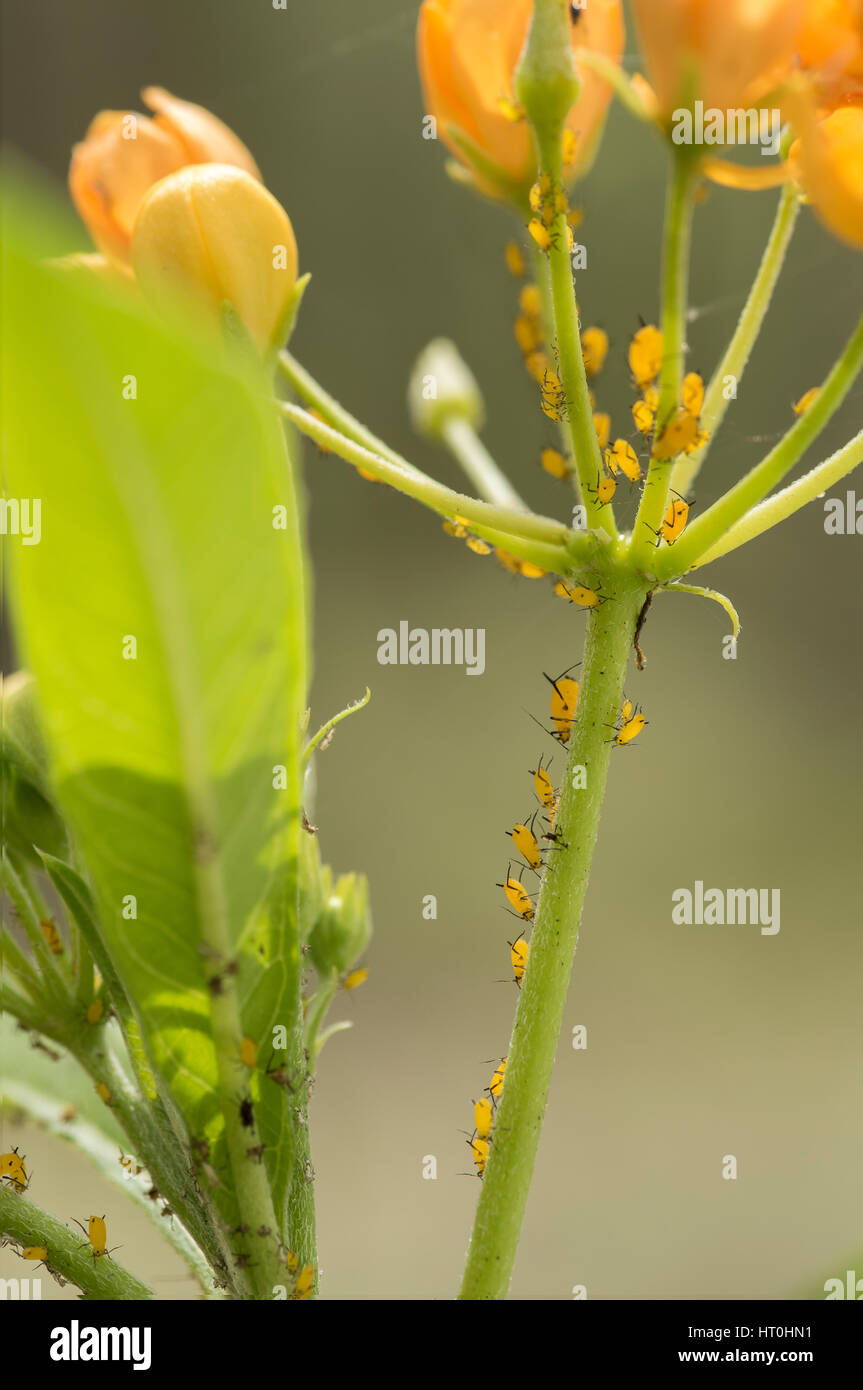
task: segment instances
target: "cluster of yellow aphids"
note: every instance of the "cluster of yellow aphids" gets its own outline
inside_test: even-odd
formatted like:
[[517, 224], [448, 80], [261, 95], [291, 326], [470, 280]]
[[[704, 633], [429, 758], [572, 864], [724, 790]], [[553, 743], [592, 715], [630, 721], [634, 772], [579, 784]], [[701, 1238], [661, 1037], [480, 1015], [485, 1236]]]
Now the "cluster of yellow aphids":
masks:
[[494, 548], [471, 531], [469, 521], [465, 518], [457, 516], [443, 520], [443, 529], [449, 535], [464, 541], [468, 548], [474, 553], [483, 556], [494, 553], [499, 562], [511, 573], [516, 573], [528, 578], [539, 578], [545, 575], [546, 571], [531, 562], [522, 560], [499, 548]]
[[483, 1178], [491, 1143], [495, 1109], [502, 1093], [507, 1063], [507, 1057], [502, 1057], [493, 1074], [485, 1093], [477, 1100], [473, 1102], [474, 1118], [474, 1131], [468, 1141], [478, 1177]]
[[288, 1250], [284, 1253], [283, 1262], [294, 1282], [292, 1299], [296, 1301], [308, 1301], [314, 1292], [315, 1278], [315, 1266], [308, 1263], [300, 1268], [298, 1257], [294, 1251]]

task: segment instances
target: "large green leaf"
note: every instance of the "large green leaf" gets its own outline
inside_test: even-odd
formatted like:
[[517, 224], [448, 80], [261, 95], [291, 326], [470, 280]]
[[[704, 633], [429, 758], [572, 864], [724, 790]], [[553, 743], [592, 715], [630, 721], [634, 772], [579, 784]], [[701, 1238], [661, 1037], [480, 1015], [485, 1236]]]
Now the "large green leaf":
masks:
[[[39, 545], [8, 539], [9, 593], [22, 660], [36, 677], [57, 798], [91, 874], [105, 941], [144, 1026], [152, 1059], [171, 1089], [192, 1135], [220, 1139], [209, 978], [236, 959], [243, 1031], [265, 1048], [273, 1024], [293, 1025], [300, 990], [296, 908], [300, 717], [305, 701], [304, 575], [293, 482], [278, 419], [262, 376], [220, 344], [203, 343], [176, 323], [156, 322], [135, 298], [113, 295], [87, 274], [59, 270], [34, 259], [29, 247], [45, 242], [45, 211], [17, 186], [7, 197], [4, 300], [7, 352], [4, 373], [7, 495], [42, 500], [42, 536]], [[278, 1205], [284, 1194], [290, 1156], [283, 1134], [284, 1095], [270, 1083], [262, 1086], [258, 1116]], [[220, 960], [200, 948], [214, 937], [214, 923], [228, 948]], [[287, 787], [274, 788], [275, 767], [287, 767]], [[130, 894], [137, 900], [136, 920], [122, 915]], [[273, 526], [277, 508], [285, 508], [286, 529]]]

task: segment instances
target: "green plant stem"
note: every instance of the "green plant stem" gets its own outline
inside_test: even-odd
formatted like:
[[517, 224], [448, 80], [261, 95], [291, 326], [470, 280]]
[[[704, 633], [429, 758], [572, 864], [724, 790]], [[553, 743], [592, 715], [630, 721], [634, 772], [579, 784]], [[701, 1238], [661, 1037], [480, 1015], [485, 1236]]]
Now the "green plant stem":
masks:
[[[467, 1300], [502, 1299], [507, 1292], [533, 1170], [564, 1009], [606, 785], [615, 722], [619, 714], [625, 672], [637, 622], [647, 589], [637, 577], [623, 574], [609, 600], [590, 615], [581, 688], [555, 826], [562, 843], [551, 850], [536, 911], [527, 968], [521, 988], [502, 1095], [496, 1113], [491, 1147], [482, 1187], [460, 1297]], [[581, 790], [574, 785], [573, 771], [582, 765], [587, 769], [587, 786]]]
[[279, 354], [277, 365], [281, 374], [289, 383], [300, 399], [317, 412], [327, 424], [353, 442], [410, 472], [420, 472], [410, 462], [391, 448], [336, 401], [287, 350]]
[[716, 547], [723, 537], [777, 485], [796, 464], [842, 403], [863, 365], [863, 318], [861, 318], [847, 345], [813, 403], [770, 453], [732, 488], [690, 525], [675, 544], [658, 552], [652, 566], [654, 573], [662, 579], [681, 575]]
[[[566, 400], [564, 426], [578, 482], [579, 499], [586, 511], [587, 529], [603, 529], [611, 538], [617, 535], [611, 505], [600, 506], [596, 495], [597, 483], [604, 470], [601, 452], [596, 432], [581, 344], [580, 322], [569, 249], [567, 215], [562, 211], [551, 228], [552, 242], [548, 254], [548, 266], [559, 374]], [[560, 138], [540, 144], [541, 165], [553, 178], [556, 186], [563, 186]]]
[[413, 469], [409, 472], [348, 439], [314, 418], [305, 411], [286, 402], [282, 402], [279, 409], [299, 430], [320, 445], [355, 466], [361, 468], [445, 517], [459, 516], [516, 538], [541, 541], [552, 547], [564, 548], [572, 535], [559, 522], [530, 513], [524, 513], [492, 505], [451, 490]]
[[470, 423], [462, 417], [452, 416], [442, 426], [442, 439], [481, 498], [492, 505], [504, 507], [516, 511], [527, 511], [528, 507], [501, 470]]
[[[22, 1247], [39, 1246], [47, 1250], [49, 1267], [65, 1279], [80, 1288], [86, 1300], [125, 1301], [146, 1301], [153, 1297], [152, 1291], [126, 1270], [110, 1255], [95, 1258], [81, 1233], [68, 1227], [5, 1184], [0, 1184], [0, 1232]], [[36, 1262], [21, 1260], [19, 1278], [40, 1278]]]
[[807, 474], [754, 508], [720, 538], [718, 542], [700, 557], [694, 569], [711, 562], [762, 534], [817, 498], [863, 462], [863, 430], [845, 445]]
[[0, 934], [0, 975], [11, 970], [33, 998], [38, 999], [42, 991], [40, 977], [33, 968], [28, 958], [8, 931], [4, 930]]
[[65, 964], [61, 965], [62, 957], [55, 956], [50, 950], [43, 935], [40, 924], [41, 911], [23, 864], [14, 862], [9, 854], [3, 851], [0, 866], [2, 880], [28, 938], [36, 960], [41, 968], [41, 978], [46, 998], [54, 1008], [63, 1010], [70, 1004], [71, 976]]
[[[710, 380], [706, 393], [699, 426], [709, 435], [704, 445], [692, 454], [680, 456], [673, 469], [671, 488], [682, 496], [688, 494], [706, 457], [732, 399], [736, 399], [736, 391], [769, 308], [794, 230], [801, 200], [796, 186], [790, 182], [784, 186], [779, 199], [775, 220], [750, 292], [734, 333], [724, 355]], [[735, 380], [735, 396], [727, 396], [729, 377]]]
[[[683, 374], [694, 182], [697, 167], [690, 148], [681, 146], [674, 150], [672, 171], [668, 186], [665, 217], [661, 321], [663, 352], [658, 388], [659, 396], [656, 414], [656, 433], [658, 437], [676, 411], [680, 400]], [[634, 565], [647, 567], [665, 512], [674, 460], [653, 458], [650, 463], [630, 543], [630, 555]]]

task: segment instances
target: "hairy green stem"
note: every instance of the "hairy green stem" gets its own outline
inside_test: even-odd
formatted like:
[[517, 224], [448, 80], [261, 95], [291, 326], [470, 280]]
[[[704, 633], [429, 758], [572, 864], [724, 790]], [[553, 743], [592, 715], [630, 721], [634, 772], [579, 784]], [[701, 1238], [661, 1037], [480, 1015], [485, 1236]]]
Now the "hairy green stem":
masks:
[[683, 574], [717, 546], [721, 539], [777, 485], [796, 464], [842, 403], [863, 365], [863, 318], [861, 318], [847, 345], [814, 401], [772, 451], [732, 488], [691, 524], [675, 544], [658, 552], [652, 566], [653, 571], [661, 580]]
[[[589, 616], [582, 684], [555, 824], [560, 839], [550, 852], [534, 920], [527, 968], [520, 993], [501, 1100], [496, 1111], [491, 1148], [483, 1181], [460, 1297], [468, 1300], [503, 1299], [507, 1293], [533, 1170], [566, 999], [606, 785], [615, 722], [619, 714], [624, 678], [638, 618], [647, 589], [636, 576], [621, 575], [608, 600]], [[576, 770], [586, 768], [586, 787], [580, 788]]]
[[353, 416], [329, 393], [316, 380], [286, 349], [279, 354], [277, 365], [281, 374], [289, 383], [298, 396], [320, 415], [323, 420], [342, 435], [372, 452], [410, 472], [419, 471], [411, 464]]
[[[665, 218], [661, 317], [662, 361], [658, 385], [659, 397], [656, 415], [656, 437], [660, 435], [677, 410], [680, 400], [684, 361], [689, 268], [696, 165], [690, 148], [680, 146], [674, 151], [672, 172], [668, 185]], [[630, 555], [634, 565], [647, 566], [664, 517], [674, 460], [652, 458], [630, 541]]]
[[759, 334], [776, 286], [794, 230], [800, 205], [800, 195], [795, 185], [789, 181], [782, 190], [774, 222], [759, 268], [732, 338], [708, 385], [700, 418], [700, 427], [709, 435], [704, 445], [689, 455], [682, 455], [674, 465], [671, 488], [683, 496], [688, 494], [708, 453], [731, 400], [736, 398], [737, 388]]
[[[593, 419], [593, 412], [581, 344], [581, 329], [569, 248], [569, 231], [566, 213], [561, 211], [551, 229], [552, 243], [547, 254], [559, 374], [565, 397], [563, 424], [577, 477], [579, 499], [586, 509], [587, 528], [604, 529], [612, 538], [617, 535], [611, 504], [601, 506], [596, 495], [598, 481], [604, 470], [601, 451]], [[540, 145], [543, 168], [552, 175], [556, 186], [562, 186], [562, 158], [559, 137], [556, 142]]]
[[570, 534], [562, 524], [551, 519], [490, 504], [449, 489], [414, 469], [408, 471], [346, 438], [320, 422], [303, 410], [283, 401], [279, 409], [299, 430], [320, 445], [355, 466], [361, 468], [445, 517], [461, 516], [470, 522], [478, 522], [498, 531], [528, 540], [534, 539], [562, 549], [570, 539]]
[[[80, 1231], [69, 1227], [4, 1184], [0, 1184], [0, 1232], [21, 1248], [40, 1247], [46, 1250], [48, 1267], [64, 1279], [80, 1288], [86, 1300], [123, 1301], [146, 1301], [153, 1297], [152, 1291], [116, 1262], [112, 1255], [95, 1256]], [[38, 1261], [21, 1260], [19, 1278], [39, 1278]]]
[[846, 444], [804, 476], [755, 507], [721, 537], [719, 541], [700, 557], [694, 569], [711, 562], [762, 534], [817, 498], [863, 462], [863, 429]]
[[452, 415], [444, 422], [441, 428], [443, 441], [481, 498], [490, 504], [518, 511], [528, 511], [526, 504], [503, 473], [470, 423], [465, 418]]

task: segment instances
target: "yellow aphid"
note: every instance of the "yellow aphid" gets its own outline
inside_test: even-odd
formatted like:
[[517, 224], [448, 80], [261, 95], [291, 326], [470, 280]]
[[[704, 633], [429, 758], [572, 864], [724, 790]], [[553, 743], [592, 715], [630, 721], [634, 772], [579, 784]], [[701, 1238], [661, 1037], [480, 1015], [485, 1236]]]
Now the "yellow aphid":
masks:
[[562, 160], [564, 167], [570, 166], [574, 161], [576, 156], [578, 143], [578, 138], [574, 132], [568, 128], [563, 131], [561, 148], [562, 150]]
[[356, 468], [357, 475], [368, 481], [376, 483], [380, 481], [374, 474], [358, 466]]
[[495, 1100], [499, 1100], [503, 1087], [505, 1074], [507, 1063], [507, 1058], [503, 1058], [494, 1072], [490, 1083], [488, 1089], [490, 1093]]
[[689, 510], [689, 504], [681, 498], [675, 497], [669, 505], [662, 524], [661, 533], [663, 538], [669, 545], [674, 543], [682, 533], [687, 523]]
[[568, 222], [566, 227], [568, 248], [571, 253], [575, 251], [575, 239], [573, 229], [571, 225]]
[[349, 991], [359, 987], [363, 984], [368, 977], [369, 972], [367, 967], [361, 967], [350, 972], [345, 976], [342, 982], [342, 988]]
[[659, 402], [659, 388], [655, 385], [651, 385], [646, 388], [643, 396], [644, 402], [655, 415]]
[[589, 378], [595, 376], [601, 371], [607, 356], [609, 345], [608, 335], [604, 330], [598, 327], [589, 327], [582, 332], [581, 337], [582, 354], [586, 373]]
[[474, 1118], [476, 1138], [487, 1141], [492, 1131], [493, 1113], [492, 1102], [486, 1097], [482, 1097], [474, 1103]]
[[560, 480], [567, 480], [571, 475], [571, 468], [561, 452], [551, 447], [545, 447], [541, 453], [540, 460], [542, 468], [552, 476]]
[[569, 586], [563, 581], [558, 581], [554, 591], [556, 595], [569, 599], [573, 603], [582, 608], [593, 608], [599, 606], [602, 601], [602, 596], [596, 591], [584, 586]]
[[489, 1149], [489, 1141], [484, 1139], [476, 1138], [468, 1142], [471, 1149], [478, 1176], [482, 1178], [486, 1166]]
[[584, 213], [583, 208], [575, 207], [570, 209], [567, 215], [568, 222], [571, 228], [576, 229], [581, 226], [584, 220]]
[[524, 578], [535, 578], [544, 577], [547, 571], [529, 561], [521, 561], [519, 571]]
[[554, 210], [557, 215], [568, 215], [569, 207], [567, 196], [565, 191], [562, 187], [558, 187], [553, 196], [553, 204]]
[[315, 1274], [315, 1269], [313, 1265], [307, 1264], [297, 1273], [294, 1288], [294, 1299], [298, 1301], [307, 1301], [311, 1296], [314, 1290]]
[[628, 363], [637, 387], [642, 391], [654, 381], [660, 370], [662, 362], [663, 340], [661, 331], [654, 325], [643, 325], [634, 335], [628, 348]]
[[631, 444], [626, 439], [618, 438], [611, 447], [605, 453], [605, 462], [610, 472], [616, 476], [619, 471], [632, 482], [638, 482], [641, 477], [641, 470], [637, 454]]
[[508, 874], [505, 883], [501, 885], [511, 906], [525, 920], [532, 921], [535, 914], [534, 906], [527, 892], [519, 880], [513, 878]]
[[619, 745], [626, 745], [639, 735], [647, 723], [643, 713], [634, 713], [622, 725], [616, 735], [615, 742]]
[[512, 839], [515, 848], [524, 859], [530, 868], [536, 871], [542, 866], [541, 854], [537, 840], [531, 828], [523, 824], [516, 824], [512, 831], [506, 832]]
[[610, 435], [611, 421], [610, 415], [606, 413], [594, 413], [593, 420], [600, 448], [603, 449], [607, 446]]
[[252, 1070], [256, 1067], [257, 1063], [258, 1051], [257, 1045], [254, 1040], [248, 1037], [244, 1037], [241, 1041], [240, 1050], [240, 1059], [243, 1065]]
[[580, 684], [565, 672], [556, 678], [546, 677], [552, 687], [550, 710], [552, 720], [557, 728], [557, 736], [562, 743], [567, 744], [575, 718]]
[[603, 476], [597, 478], [597, 486], [593, 490], [596, 495], [599, 506], [607, 505], [613, 499], [616, 489], [616, 478]]
[[517, 574], [520, 572], [521, 562], [518, 558], [499, 548], [496, 548], [495, 553], [496, 558], [503, 568], [512, 574]]
[[514, 325], [514, 335], [518, 346], [523, 356], [527, 357], [541, 346], [543, 339], [542, 331], [536, 319], [522, 313], [516, 319]]
[[551, 365], [547, 353], [541, 350], [536, 350], [525, 357], [524, 364], [529, 374], [540, 386]]
[[96, 997], [88, 1006], [86, 1012], [86, 1020], [89, 1025], [94, 1026], [98, 1024], [104, 1013], [104, 1002], [100, 999]]
[[487, 555], [491, 553], [492, 547], [486, 542], [474, 536], [468, 536], [466, 539], [466, 545], [472, 552], [481, 555]]
[[508, 270], [514, 278], [522, 278], [526, 272], [524, 255], [520, 246], [515, 242], [508, 242], [505, 248], [505, 262]]
[[808, 390], [793, 406], [794, 413], [799, 416], [806, 412], [814, 402], [820, 393], [821, 387], [813, 387]]
[[557, 421], [562, 419], [567, 405], [565, 389], [556, 371], [549, 366], [544, 374], [541, 386], [541, 402], [543, 411], [551, 418]]
[[287, 1269], [292, 1276], [296, 1274], [298, 1269], [299, 1263], [298, 1257], [294, 1251], [288, 1250], [286, 1253], [285, 1261]]
[[542, 316], [542, 298], [538, 285], [529, 282], [521, 290], [519, 296], [519, 305], [522, 313], [529, 318], [538, 319]]
[[465, 539], [469, 533], [466, 527], [460, 521], [447, 519], [442, 523], [442, 527], [447, 534], [459, 539]]
[[111, 1103], [111, 1092], [105, 1083], [99, 1082], [96, 1086], [96, 1092], [99, 1097], [105, 1104], [110, 1105]]
[[511, 961], [513, 972], [514, 982], [520, 987], [526, 968], [529, 952], [529, 946], [523, 937], [519, 937], [515, 942], [510, 943]]
[[652, 456], [658, 459], [670, 459], [696, 445], [699, 434], [697, 418], [681, 409], [664, 427], [654, 442]]
[[681, 403], [684, 410], [696, 419], [700, 416], [704, 401], [705, 390], [703, 380], [699, 374], [695, 372], [686, 373], [682, 383], [681, 396]]
[[548, 229], [541, 220], [537, 218], [532, 218], [528, 225], [528, 232], [536, 244], [542, 252], [546, 253], [550, 250], [553, 243], [551, 234]]
[[547, 810], [551, 810], [555, 804], [556, 797], [552, 781], [547, 768], [542, 768], [542, 760], [540, 759], [536, 770], [530, 770], [534, 780], [535, 792], [542, 807]]
[[508, 96], [502, 96], [498, 98], [497, 105], [498, 112], [508, 121], [515, 124], [522, 122], [525, 118], [525, 112], [523, 107]]
[[26, 1171], [24, 1158], [19, 1154], [17, 1149], [13, 1149], [13, 1151], [0, 1155], [0, 1178], [8, 1179], [14, 1189], [19, 1193], [25, 1190], [29, 1181]]
[[63, 950], [62, 940], [58, 929], [55, 923], [49, 919], [41, 919], [39, 924], [44, 938], [51, 952], [56, 955], [62, 954]]
[[625, 699], [621, 707], [621, 720], [625, 723], [631, 718], [633, 711], [633, 705], [631, 700]]
[[42, 1262], [47, 1261], [48, 1256], [48, 1252], [47, 1248], [38, 1246], [24, 1246], [20, 1252], [21, 1258], [32, 1261], [38, 1261]]
[[644, 435], [649, 435], [652, 431], [655, 417], [654, 413], [643, 399], [638, 399], [632, 407], [632, 417], [637, 429]]
[[[107, 1236], [105, 1218], [91, 1214], [85, 1234], [91, 1247], [94, 1259], [104, 1256], [109, 1253], [106, 1249]], [[76, 1222], [84, 1232], [84, 1227], [77, 1220]]]

